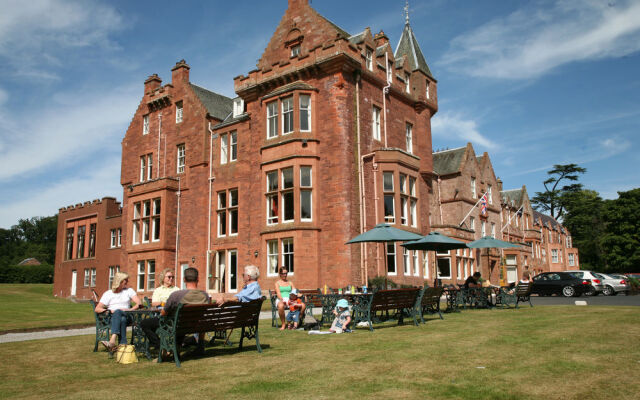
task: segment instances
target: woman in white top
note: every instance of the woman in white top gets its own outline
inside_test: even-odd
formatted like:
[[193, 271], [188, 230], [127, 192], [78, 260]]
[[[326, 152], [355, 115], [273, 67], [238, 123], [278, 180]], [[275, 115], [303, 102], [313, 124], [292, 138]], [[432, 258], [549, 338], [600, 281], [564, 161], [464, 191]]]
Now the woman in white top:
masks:
[[166, 268], [161, 272], [160, 277], [162, 284], [154, 290], [152, 297], [151, 306], [156, 307], [163, 305], [167, 300], [171, 293], [175, 291], [179, 290], [179, 288], [175, 286], [175, 274], [173, 268]]
[[[112, 313], [111, 318], [111, 335], [110, 340], [101, 342], [109, 351], [113, 351], [117, 347], [115, 338], [119, 339], [119, 344], [126, 344], [126, 327], [130, 321], [124, 311], [133, 310], [140, 308], [140, 301], [136, 293], [133, 289], [127, 287], [129, 275], [125, 273], [119, 272], [113, 278], [112, 289], [104, 293], [95, 308], [95, 312], [101, 313], [107, 310]], [[130, 307], [131, 300], [135, 303], [133, 307]]]

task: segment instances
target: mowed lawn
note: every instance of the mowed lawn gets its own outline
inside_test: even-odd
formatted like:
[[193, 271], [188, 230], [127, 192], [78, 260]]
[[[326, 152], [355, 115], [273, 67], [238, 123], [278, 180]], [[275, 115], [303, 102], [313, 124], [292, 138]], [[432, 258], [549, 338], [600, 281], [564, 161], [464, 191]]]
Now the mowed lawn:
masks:
[[640, 310], [636, 307], [600, 307], [552, 306], [531, 308], [526, 306], [516, 310], [469, 310], [446, 315], [444, 320], [432, 319], [419, 327], [389, 323], [377, 327], [373, 333], [361, 328], [352, 334], [312, 336], [302, 331], [280, 331], [270, 327], [270, 321], [261, 321], [260, 332], [263, 354], [256, 353], [253, 341], [245, 342], [245, 351], [236, 351], [237, 335], [233, 348], [217, 346], [207, 348], [206, 358], [185, 358], [180, 369], [172, 363], [155, 364], [142, 358], [138, 364], [118, 365], [103, 352], [93, 353], [94, 335], [0, 344], [0, 397], [29, 399], [36, 398], [102, 399], [109, 398], [161, 398], [280, 399], [390, 398], [431, 399], [638, 399], [640, 392]]
[[91, 307], [89, 303], [74, 303], [66, 299], [54, 298], [52, 294], [53, 284], [0, 284], [0, 333], [15, 330], [41, 329], [54, 327], [88, 325], [92, 324], [96, 321], [91, 313]]

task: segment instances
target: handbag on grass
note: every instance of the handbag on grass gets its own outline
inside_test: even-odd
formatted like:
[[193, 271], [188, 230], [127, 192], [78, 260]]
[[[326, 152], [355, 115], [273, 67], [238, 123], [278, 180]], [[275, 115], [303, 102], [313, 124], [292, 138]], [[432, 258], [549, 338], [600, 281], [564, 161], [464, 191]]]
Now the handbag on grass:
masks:
[[139, 362], [136, 354], [134, 345], [120, 345], [117, 350], [115, 359], [117, 363], [126, 364], [135, 363]]

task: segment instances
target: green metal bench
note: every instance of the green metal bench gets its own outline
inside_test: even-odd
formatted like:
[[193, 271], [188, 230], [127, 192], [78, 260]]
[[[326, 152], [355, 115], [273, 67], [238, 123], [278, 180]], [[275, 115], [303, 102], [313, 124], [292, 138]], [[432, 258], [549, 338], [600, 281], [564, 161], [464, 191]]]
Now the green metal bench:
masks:
[[94, 352], [97, 352], [99, 343], [104, 340], [109, 341], [110, 339], [110, 335], [111, 313], [107, 310], [101, 313], [94, 312], [97, 304], [94, 300], [90, 300], [91, 307], [94, 313], [96, 325], [96, 334], [95, 341]]
[[[367, 321], [370, 331], [373, 331], [373, 323], [387, 319], [398, 319], [398, 326], [403, 324], [405, 314], [413, 318], [415, 326], [418, 326], [416, 315], [416, 302], [422, 289], [420, 288], [405, 288], [401, 289], [382, 290], [374, 292], [372, 296], [362, 296], [362, 301], [353, 307], [353, 326], [355, 327], [358, 322]], [[394, 315], [390, 318], [384, 318], [389, 315], [389, 311], [395, 311]], [[378, 318], [377, 313], [382, 313]]]
[[440, 300], [444, 290], [443, 287], [425, 287], [421, 292], [416, 303], [416, 312], [418, 312], [422, 323], [425, 323], [424, 317], [424, 313], [433, 314], [437, 313], [442, 320], [443, 318], [440, 308]]
[[513, 303], [516, 309], [520, 303], [528, 302], [532, 308], [533, 306], [530, 299], [531, 289], [531, 283], [520, 283], [513, 288], [501, 288], [497, 296], [496, 301], [496, 306], [502, 307], [506, 307], [510, 308]]
[[176, 366], [180, 367], [179, 353], [181, 344], [177, 342], [177, 338], [188, 334], [212, 332], [223, 332], [235, 329], [241, 329], [239, 347], [241, 351], [244, 339], [255, 339], [258, 353], [262, 353], [258, 333], [258, 324], [261, 307], [265, 297], [245, 303], [236, 302], [229, 303], [218, 306], [214, 304], [180, 304], [173, 315], [161, 316], [157, 332], [160, 339], [158, 362], [162, 362], [162, 352], [172, 352]]
[[[322, 307], [322, 301], [320, 289], [300, 289], [298, 290], [305, 305], [305, 315], [300, 315], [300, 326], [301, 326], [306, 315], [310, 315], [313, 316], [313, 307]], [[269, 290], [269, 297], [271, 305], [271, 327], [280, 327], [280, 324], [276, 302], [277, 297], [275, 291]], [[318, 322], [322, 325], [322, 320]], [[287, 311], [285, 308], [285, 314]]]

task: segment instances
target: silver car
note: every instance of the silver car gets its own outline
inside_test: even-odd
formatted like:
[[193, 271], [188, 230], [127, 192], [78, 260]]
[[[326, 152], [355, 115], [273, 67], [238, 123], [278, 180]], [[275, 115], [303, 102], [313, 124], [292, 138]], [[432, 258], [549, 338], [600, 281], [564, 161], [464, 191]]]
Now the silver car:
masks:
[[603, 292], [605, 287], [600, 278], [594, 274], [597, 274], [593, 271], [583, 270], [569, 270], [565, 272], [574, 273], [578, 277], [582, 279], [587, 279], [591, 281], [591, 287], [583, 293], [587, 296], [595, 296]]
[[615, 295], [622, 292], [627, 293], [631, 288], [628, 278], [622, 275], [617, 274], [613, 274], [595, 273], [595, 275], [599, 277], [604, 285], [603, 294], [607, 296]]

